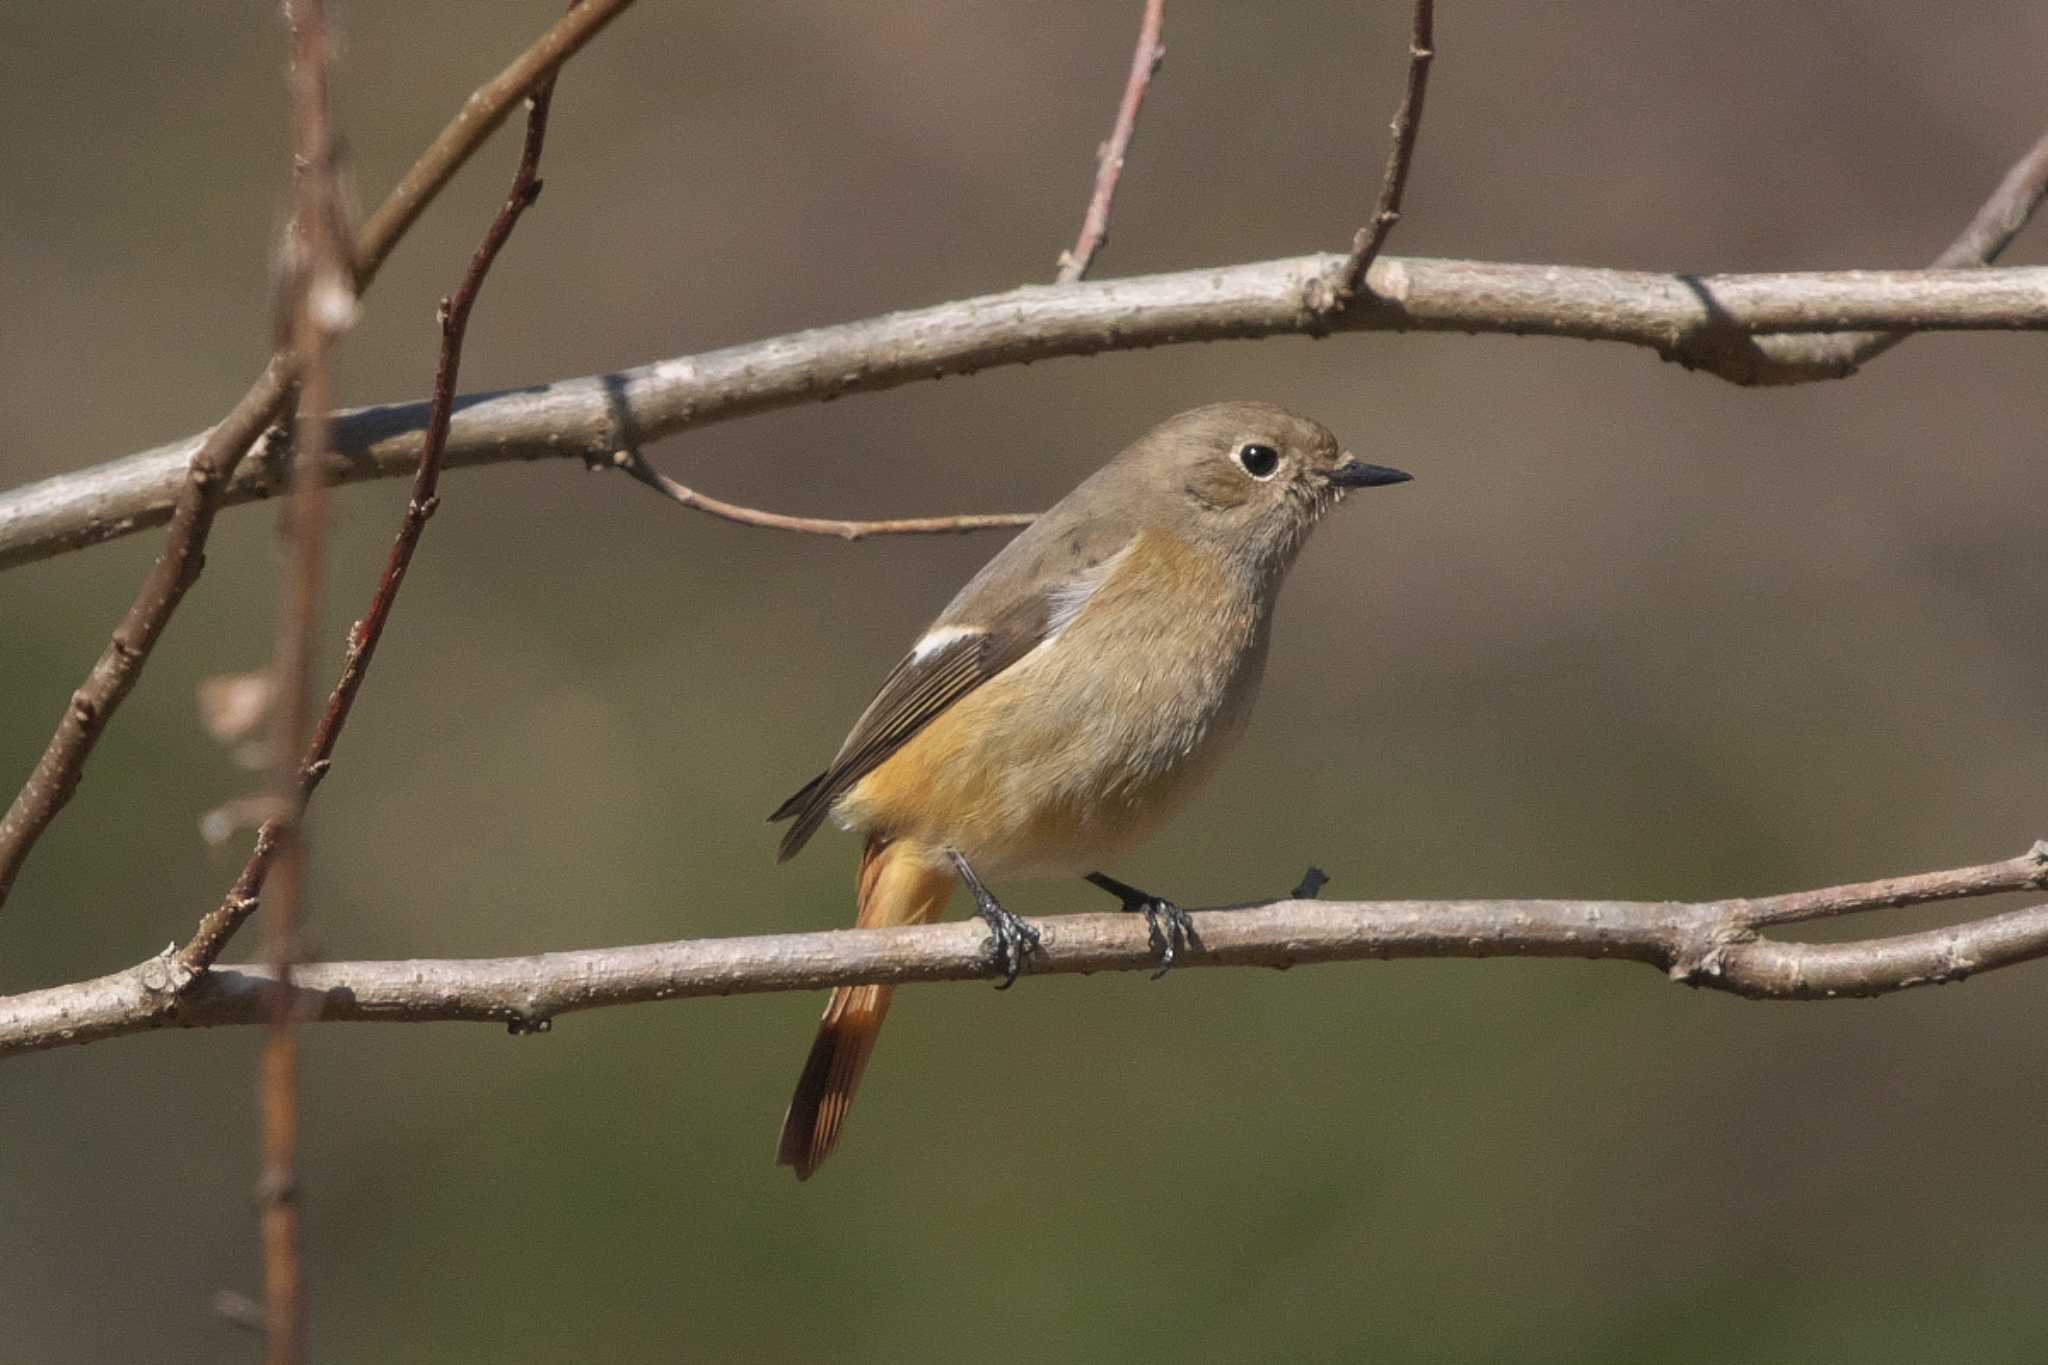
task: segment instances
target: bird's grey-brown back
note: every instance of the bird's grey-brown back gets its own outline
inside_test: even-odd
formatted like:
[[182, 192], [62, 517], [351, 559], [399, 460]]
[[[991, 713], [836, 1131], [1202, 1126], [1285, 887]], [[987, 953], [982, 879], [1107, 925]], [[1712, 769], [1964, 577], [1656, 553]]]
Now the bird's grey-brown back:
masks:
[[[1284, 568], [1306, 532], [1334, 499], [1325, 476], [1344, 458], [1335, 436], [1320, 423], [1264, 401], [1231, 401], [1202, 406], [1167, 419], [1140, 436], [1019, 534], [960, 590], [933, 624], [938, 627], [986, 624], [992, 603], [1011, 603], [1032, 586], [1087, 575], [1125, 547], [1141, 528], [1168, 532], [1198, 547], [1223, 553], [1253, 569]], [[1239, 451], [1259, 445], [1273, 449], [1281, 461], [1274, 474], [1263, 478], [1250, 474], [1238, 460]]]

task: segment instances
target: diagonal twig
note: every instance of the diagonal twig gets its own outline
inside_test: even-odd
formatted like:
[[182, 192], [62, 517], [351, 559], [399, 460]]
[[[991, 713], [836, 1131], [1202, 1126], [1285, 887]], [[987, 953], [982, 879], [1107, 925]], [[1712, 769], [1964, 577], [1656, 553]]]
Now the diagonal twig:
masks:
[[[543, 150], [555, 79], [551, 73], [531, 95], [521, 156], [510, 190], [474, 253], [455, 294], [442, 300], [438, 314], [441, 337], [426, 437], [414, 475], [412, 492], [367, 612], [350, 631], [343, 668], [311, 738], [294, 768], [287, 812], [264, 821], [242, 871], [221, 903], [204, 917], [192, 937], [176, 954], [184, 972], [203, 973], [217, 958], [240, 926], [258, 907], [263, 888], [298, 812], [302, 812], [330, 766], [334, 749], [377, 649], [425, 526], [439, 505], [438, 485], [456, 395], [462, 349], [470, 315], [487, 274], [524, 212], [540, 195], [539, 162]], [[285, 753], [300, 752], [296, 742]]]
[[635, 446], [614, 451], [610, 463], [637, 481], [678, 504], [725, 521], [758, 528], [836, 537], [853, 542], [875, 536], [956, 534], [1024, 527], [1037, 517], [1035, 513], [983, 514], [876, 520], [855, 520], [803, 517], [752, 508], [718, 499], [690, 488], [655, 469]]
[[[1933, 261], [1931, 269], [1958, 269], [1985, 266], [1998, 258], [2048, 195], [2048, 134], [2043, 134], [2010, 169], [1960, 234]], [[1861, 365], [1891, 349], [1912, 334], [1910, 328], [1759, 339], [1750, 343], [1760, 359], [1778, 367], [1854, 373]]]
[[[84, 768], [108, 721], [135, 685], [159, 637], [203, 567], [205, 544], [225, 491], [250, 448], [283, 410], [297, 373], [297, 360], [282, 347], [223, 421], [200, 441], [179, 476], [165, 545], [97, 661], [68, 702], [40, 758], [0, 821], [0, 907], [4, 904], [32, 848], [74, 794]], [[366, 288], [403, 234], [519, 99], [583, 47], [633, 0], [588, 0], [561, 19], [489, 83], [475, 91], [364, 225], [353, 247], [357, 293]]]
[[1109, 139], [1100, 146], [1093, 190], [1075, 246], [1060, 255], [1056, 281], [1065, 285], [1084, 278], [1106, 240], [1113, 201], [1135, 131], [1138, 115], [1151, 81], [1166, 56], [1162, 40], [1164, 0], [1145, 0], [1140, 30], [1127, 79]]
[[1403, 200], [1418, 137], [1431, 64], [1435, 53], [1433, 30], [1433, 0], [1415, 0], [1409, 45], [1410, 60], [1404, 96], [1390, 125], [1392, 139], [1373, 218], [1355, 234], [1353, 245], [1321, 305], [1325, 311], [1338, 311], [1350, 305], [1366, 288], [1366, 275], [1400, 220]]
[[[1823, 1000], [1877, 995], [1946, 982], [2048, 956], [2048, 903], [1996, 913], [1944, 928], [1845, 942], [1784, 942], [1761, 938], [1749, 916], [1765, 901], [1737, 898], [1693, 903], [1566, 900], [1286, 901], [1193, 913], [1194, 932], [1181, 966], [1272, 967], [1367, 959], [1512, 957], [1621, 960], [1646, 964], [1680, 983], [1762, 1000]], [[559, 1014], [659, 1000], [816, 989], [854, 984], [987, 980], [984, 927], [968, 921], [928, 926], [695, 940], [491, 959], [329, 963], [307, 968], [295, 983], [303, 1018], [339, 1022], [489, 1021], [522, 1033], [542, 1030]], [[260, 1022], [267, 975], [261, 969], [218, 967], [181, 994], [181, 967], [169, 953], [104, 977], [0, 999], [0, 1057], [171, 1027], [207, 1027]], [[1156, 970], [1159, 950], [1139, 916], [1082, 913], [1037, 919], [1043, 947], [1025, 965], [1033, 975]], [[1912, 878], [1915, 904], [2048, 888], [2048, 840], [2013, 859]], [[1874, 882], [1799, 894], [1808, 914], [1869, 910], [1891, 901], [1871, 895]]]

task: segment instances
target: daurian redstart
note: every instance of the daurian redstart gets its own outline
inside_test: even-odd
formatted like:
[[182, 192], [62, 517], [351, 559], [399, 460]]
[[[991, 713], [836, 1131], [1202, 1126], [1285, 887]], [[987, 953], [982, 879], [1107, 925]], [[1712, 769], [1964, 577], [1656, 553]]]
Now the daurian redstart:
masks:
[[[1311, 529], [1351, 489], [1405, 482], [1409, 474], [1358, 461], [1320, 424], [1263, 402], [1226, 402], [1183, 412], [1147, 432], [1023, 531], [966, 584], [885, 680], [830, 764], [770, 817], [794, 820], [779, 845], [782, 860], [795, 855], [827, 817], [866, 836], [857, 879], [858, 926], [923, 924], [940, 917], [957, 883], [965, 881], [989, 926], [995, 966], [1012, 982], [1039, 935], [995, 900], [984, 879], [1084, 875], [1150, 919], [1166, 966], [1186, 926], [1180, 909], [1093, 870], [1155, 831], [1205, 780], [1244, 727], [1262, 679], [1276, 594]], [[892, 998], [889, 985], [835, 989], [783, 1123], [777, 1159], [806, 1179], [833, 1149]]]

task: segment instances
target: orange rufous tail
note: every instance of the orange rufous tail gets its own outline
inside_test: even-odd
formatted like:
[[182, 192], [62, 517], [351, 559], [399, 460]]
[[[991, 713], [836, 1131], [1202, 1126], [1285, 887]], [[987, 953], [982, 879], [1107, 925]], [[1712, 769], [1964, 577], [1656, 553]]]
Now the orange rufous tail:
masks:
[[[883, 985], [840, 987], [833, 992], [781, 1127], [777, 1163], [793, 1167], [799, 1180], [806, 1180], [833, 1150], [892, 999], [894, 987]], [[953, 873], [929, 866], [917, 845], [870, 835], [858, 874], [858, 928], [929, 923], [941, 916], [957, 880]]]

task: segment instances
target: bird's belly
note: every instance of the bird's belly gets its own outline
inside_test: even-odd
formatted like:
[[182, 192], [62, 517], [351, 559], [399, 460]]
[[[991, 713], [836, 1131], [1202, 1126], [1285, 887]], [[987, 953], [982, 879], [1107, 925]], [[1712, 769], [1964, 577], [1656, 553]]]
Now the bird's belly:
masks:
[[1083, 639], [1058, 639], [959, 701], [847, 793], [836, 812], [845, 824], [915, 838], [935, 851], [956, 850], [987, 878], [1073, 875], [1098, 868], [1156, 831], [1206, 780], [1245, 727], [1264, 661], [1263, 637], [1178, 653], [1145, 641], [1111, 642]]

